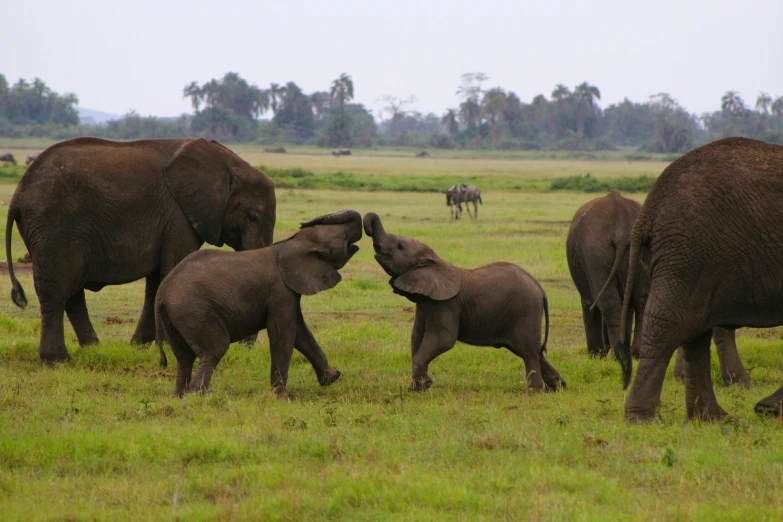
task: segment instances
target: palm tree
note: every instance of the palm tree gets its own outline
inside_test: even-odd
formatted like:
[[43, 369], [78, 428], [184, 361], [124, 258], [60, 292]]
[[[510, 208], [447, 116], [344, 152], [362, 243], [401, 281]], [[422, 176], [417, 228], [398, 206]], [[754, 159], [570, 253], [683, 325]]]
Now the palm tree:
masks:
[[461, 120], [466, 126], [470, 130], [474, 129], [480, 122], [480, 106], [475, 98], [469, 98], [459, 105], [459, 115]]
[[779, 121], [783, 115], [783, 95], [774, 100], [771, 104], [770, 108], [772, 113], [777, 116]]
[[743, 100], [736, 91], [730, 90], [723, 95], [721, 99], [721, 110], [733, 116], [737, 117], [744, 116], [746, 112], [746, 108]]
[[571, 93], [568, 87], [563, 84], [557, 84], [555, 88], [551, 94], [552, 98], [557, 102], [561, 102], [571, 96]]
[[268, 91], [268, 95], [271, 108], [274, 114], [277, 112], [277, 103], [282, 97], [284, 89], [279, 84], [272, 82]]
[[342, 73], [339, 78], [333, 81], [330, 91], [330, 100], [336, 100], [339, 112], [339, 120], [337, 126], [338, 138], [341, 146], [348, 146], [348, 131], [345, 116], [345, 102], [354, 98], [354, 87], [351, 77], [346, 73]]
[[459, 125], [457, 117], [457, 111], [454, 109], [448, 109], [441, 119], [441, 123], [446, 126], [450, 135], [453, 137], [459, 133]]
[[193, 81], [183, 89], [183, 98], [191, 97], [191, 103], [195, 112], [198, 112], [199, 106], [203, 100], [204, 94], [200, 87], [198, 86], [197, 82]]
[[767, 115], [769, 111], [769, 108], [773, 100], [770, 95], [764, 92], [760, 92], [757, 98], [755, 106], [756, 109], [759, 109], [763, 116]]
[[573, 97], [575, 101], [574, 112], [574, 118], [576, 121], [578, 134], [584, 135], [585, 126], [587, 121], [595, 112], [596, 105], [594, 100], [600, 100], [600, 92], [598, 88], [585, 82], [583, 82], [574, 88]]
[[339, 78], [334, 80], [331, 87], [330, 94], [330, 99], [336, 99], [341, 112], [343, 111], [345, 102], [354, 98], [354, 86], [351, 77], [346, 73], [342, 73]]

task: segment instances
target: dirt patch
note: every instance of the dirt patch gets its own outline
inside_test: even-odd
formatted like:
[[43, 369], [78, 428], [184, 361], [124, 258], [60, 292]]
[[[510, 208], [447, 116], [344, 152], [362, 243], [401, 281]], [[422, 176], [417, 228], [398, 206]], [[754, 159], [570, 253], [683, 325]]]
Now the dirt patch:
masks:
[[415, 308], [411, 306], [407, 307], [405, 307], [404, 306], [403, 311], [411, 313], [415, 312]]
[[159, 370], [153, 372], [142, 374], [144, 378], [152, 379], [161, 378], [169, 378], [173, 377], [173, 373], [168, 370]]
[[108, 316], [110, 317], [106, 317], [103, 321], [103, 324], [108, 324], [106, 325], [115, 324], [119, 324], [132, 323], [135, 321], [132, 319], [123, 319], [119, 317], [115, 316]]
[[532, 220], [527, 222], [529, 223], [543, 225], [552, 226], [556, 226], [569, 227], [571, 223], [570, 219], [565, 221], [561, 220]]

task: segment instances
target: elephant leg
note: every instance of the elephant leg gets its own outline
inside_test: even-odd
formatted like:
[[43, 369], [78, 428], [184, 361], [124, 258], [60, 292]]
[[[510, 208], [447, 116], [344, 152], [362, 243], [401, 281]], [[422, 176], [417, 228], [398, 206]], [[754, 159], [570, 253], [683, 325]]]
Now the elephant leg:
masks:
[[562, 388], [566, 388], [566, 382], [555, 368], [551, 364], [545, 356], [544, 352], [539, 353], [539, 363], [543, 380], [547, 390], [552, 391]]
[[746, 387], [750, 386], [752, 382], [748, 373], [746, 372], [739, 356], [736, 344], [736, 331], [715, 327], [712, 332], [713, 339], [715, 343], [720, 364], [721, 373], [724, 383], [728, 385], [738, 383], [740, 383]]
[[682, 347], [678, 347], [676, 351], [674, 368], [673, 371], [674, 376], [677, 381], [683, 382], [685, 378], [684, 363], [682, 352]]
[[271, 358], [270, 381], [273, 393], [279, 398], [290, 398], [291, 396], [286, 388], [288, 379], [289, 368], [295, 343], [296, 333], [296, 324], [285, 324], [284, 321], [278, 321], [284, 324], [278, 324], [271, 322], [267, 326], [267, 333], [269, 338]]
[[297, 328], [294, 343], [294, 347], [307, 358], [315, 371], [318, 381], [321, 386], [326, 386], [338, 380], [341, 375], [340, 371], [330, 367], [326, 356], [322, 349], [306, 325], [300, 310], [297, 324]]
[[597, 307], [591, 311], [589, 305], [582, 303], [582, 311], [587, 347], [588, 355], [592, 357], [604, 357], [607, 351], [604, 342], [602, 330], [603, 328], [603, 321], [600, 310]]
[[418, 352], [423, 340], [426, 326], [423, 312], [420, 309], [417, 305], [415, 313], [414, 323], [411, 335], [411, 355], [413, 360]]
[[710, 350], [712, 335], [712, 331], [708, 330], [697, 337], [686, 342], [682, 348], [685, 372], [685, 384], [686, 406], [689, 419], [708, 420], [721, 420], [726, 416], [726, 412], [720, 407], [714, 394], [710, 364]]
[[196, 355], [188, 348], [179, 352], [174, 352], [177, 360], [177, 369], [175, 389], [175, 395], [179, 397], [183, 396], [185, 392], [189, 389], [192, 378], [192, 371]]
[[[209, 352], [204, 352], [200, 359], [198, 368], [189, 385], [189, 391], [193, 392], [204, 393], [207, 391], [214, 371], [221, 358]], [[179, 365], [178, 367], [178, 379], [179, 377]]]
[[141, 345], [148, 344], [154, 341], [156, 336], [155, 327], [154, 307], [155, 299], [161, 279], [159, 273], [149, 275], [146, 279], [144, 303], [137, 326], [131, 340], [131, 344], [136, 345]]
[[65, 310], [68, 318], [75, 332], [80, 345], [83, 346], [99, 343], [99, 339], [91, 323], [86, 305], [84, 289], [79, 289], [66, 303]]
[[756, 404], [754, 408], [755, 412], [760, 415], [769, 415], [777, 417], [780, 417], [783, 410], [783, 387], [781, 387], [771, 395], [763, 399]]
[[519, 332], [514, 336], [514, 340], [508, 345], [508, 349], [517, 356], [523, 359], [526, 370], [526, 381], [528, 390], [537, 391], [542, 391], [544, 387], [544, 383], [541, 364], [540, 343], [540, 335], [531, 336], [529, 333]]
[[39, 356], [42, 362], [52, 365], [58, 362], [63, 362], [71, 358], [65, 345], [64, 332], [64, 300], [58, 291], [52, 289], [42, 281], [35, 279], [35, 289], [40, 303], [41, 317], [41, 332], [39, 350]]
[[431, 386], [433, 382], [428, 373], [428, 367], [431, 361], [452, 348], [456, 341], [456, 334], [452, 339], [442, 335], [438, 335], [432, 332], [425, 331], [421, 344], [416, 354], [412, 359], [412, 382], [408, 389], [411, 391], [420, 391], [425, 390]]

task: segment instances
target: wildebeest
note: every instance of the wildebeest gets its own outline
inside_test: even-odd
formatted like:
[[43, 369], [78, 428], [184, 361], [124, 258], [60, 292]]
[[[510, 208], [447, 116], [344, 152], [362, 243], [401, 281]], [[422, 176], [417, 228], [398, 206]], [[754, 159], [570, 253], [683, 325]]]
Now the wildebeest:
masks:
[[429, 153], [427, 151], [421, 150], [423, 151], [419, 151], [416, 155], [416, 158], [424, 158], [429, 157]]
[[[480, 189], [475, 186], [462, 184], [459, 186], [461, 197], [461, 202], [464, 202], [467, 210], [472, 219], [477, 219], [477, 204], [480, 203], [483, 205]], [[474, 214], [470, 214], [469, 205], [472, 201], [474, 208]]]
[[26, 161], [26, 165], [29, 165], [38, 158], [40, 154], [30, 154], [32, 155], [28, 155]]
[[340, 149], [332, 152], [332, 156], [333, 155], [337, 157], [345, 155], [351, 155], [352, 153], [350, 148], [342, 148]]
[[0, 162], [3, 162], [10, 163], [13, 165], [17, 165], [16, 159], [14, 157], [12, 153], [4, 153], [0, 154]]
[[461, 186], [455, 184], [445, 191], [447, 204], [450, 208], [451, 214], [451, 219], [459, 219], [462, 212], [461, 202], [462, 202]]

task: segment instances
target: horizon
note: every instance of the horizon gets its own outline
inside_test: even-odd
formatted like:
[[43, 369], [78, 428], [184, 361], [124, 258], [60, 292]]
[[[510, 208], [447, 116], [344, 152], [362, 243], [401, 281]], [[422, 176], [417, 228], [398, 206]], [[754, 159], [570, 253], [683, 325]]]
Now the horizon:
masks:
[[119, 115], [135, 110], [138, 114], [171, 117], [192, 112], [189, 101], [182, 97], [182, 88], [193, 80], [201, 84], [233, 70], [259, 88], [294, 80], [306, 93], [324, 89], [344, 71], [352, 76], [356, 91], [355, 101], [378, 114], [381, 96], [418, 97], [407, 109], [440, 115], [458, 104], [457, 90], [462, 73], [481, 71], [490, 76], [483, 88], [502, 87], [528, 102], [537, 94], [549, 95], [559, 82], [572, 87], [584, 81], [600, 88], [602, 109], [626, 99], [642, 104], [658, 92], [667, 92], [691, 114], [715, 111], [724, 92], [734, 89], [751, 107], [760, 91], [783, 96], [783, 46], [775, 44], [776, 22], [783, 17], [783, 3], [770, 0], [749, 0], [738, 14], [730, 2], [699, 0], [683, 5], [673, 0], [658, 2], [652, 10], [616, 0], [600, 0], [589, 5], [571, 0], [556, 0], [545, 6], [490, 0], [477, 9], [474, 4], [437, 0], [424, 5], [408, 0], [368, 4], [354, 0], [326, 6], [310, 1], [295, 6], [238, 1], [225, 3], [218, 11], [201, 1], [160, 3], [144, 0], [132, 5], [107, 5], [89, 2], [64, 3], [45, 0], [35, 5], [8, 5], [8, 19], [35, 20], [35, 25], [11, 24], [0, 36], [2, 47], [13, 50], [0, 64], [10, 83], [39, 76], [57, 93], [74, 92], [80, 99], [79, 107]]

